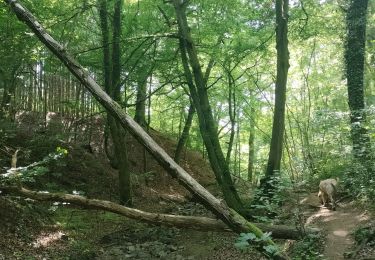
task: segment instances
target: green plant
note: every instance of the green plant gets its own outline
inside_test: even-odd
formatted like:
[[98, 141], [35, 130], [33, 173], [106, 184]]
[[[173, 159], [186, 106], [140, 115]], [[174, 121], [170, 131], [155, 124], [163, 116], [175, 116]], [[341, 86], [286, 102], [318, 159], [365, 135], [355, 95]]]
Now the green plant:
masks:
[[355, 240], [356, 240], [357, 244], [359, 244], [365, 241], [367, 241], [371, 246], [375, 245], [375, 228], [371, 228], [371, 226], [367, 226], [365, 227], [361, 227], [355, 230], [353, 235]]
[[12, 168], [8, 169], [6, 174], [0, 175], [0, 183], [13, 184], [17, 184], [35, 182], [35, 178], [39, 176], [43, 175], [49, 172], [49, 168], [53, 163], [58, 162], [68, 154], [68, 152], [65, 148], [57, 147], [55, 152], [49, 154], [40, 161], [36, 162], [24, 167]]
[[[255, 234], [251, 233], [241, 233], [239, 237], [237, 239], [235, 244], [234, 244], [236, 248], [243, 250], [246, 250], [252, 247], [258, 248], [259, 246], [270, 239], [271, 235], [271, 233], [264, 233], [259, 239]], [[267, 245], [262, 247], [268, 256], [271, 257], [276, 255], [280, 253], [280, 249], [275, 245]]]
[[308, 235], [303, 238], [303, 239], [299, 241], [294, 244], [291, 250], [291, 254], [292, 259], [297, 260], [308, 260], [323, 259], [323, 255], [321, 253], [323, 249], [321, 241], [323, 241], [322, 235], [320, 234], [308, 234]]
[[281, 213], [281, 209], [280, 205], [282, 205], [288, 197], [287, 193], [288, 194], [287, 190], [291, 188], [291, 183], [286, 178], [279, 176], [275, 176], [268, 182], [271, 187], [275, 188], [267, 194], [264, 194], [262, 189], [256, 190], [254, 197], [255, 197], [254, 202], [251, 206], [258, 214], [252, 216], [257, 220], [261, 222], [269, 222]]

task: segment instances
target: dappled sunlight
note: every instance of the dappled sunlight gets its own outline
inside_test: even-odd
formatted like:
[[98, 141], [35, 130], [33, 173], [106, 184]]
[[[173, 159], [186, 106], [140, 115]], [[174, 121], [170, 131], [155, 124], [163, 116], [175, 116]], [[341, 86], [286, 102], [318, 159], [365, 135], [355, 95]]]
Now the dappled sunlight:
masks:
[[328, 222], [337, 219], [337, 211], [333, 211], [329, 209], [324, 207], [320, 207], [318, 211], [314, 214], [313, 214], [307, 219], [306, 224], [307, 225], [311, 224], [317, 219], [323, 219], [320, 221], [324, 222]]
[[345, 230], [339, 229], [341, 230], [334, 230], [333, 233], [334, 236], [345, 237], [349, 234], [349, 232]]
[[338, 219], [340, 218], [336, 215], [328, 215], [330, 216], [325, 216], [322, 220], [322, 222], [328, 222], [333, 221]]
[[47, 247], [52, 243], [62, 239], [67, 236], [62, 232], [60, 231], [55, 231], [53, 232], [44, 232], [38, 236], [34, 242], [32, 244], [34, 248], [40, 248]]
[[306, 221], [306, 225], [314, 225], [320, 229], [323, 230], [326, 235], [324, 246], [324, 255], [329, 259], [344, 259], [343, 253], [353, 245], [353, 239], [351, 235], [358, 225], [367, 221], [370, 220], [370, 215], [367, 210], [361, 211], [357, 208], [355, 204], [350, 202], [348, 203], [344, 203], [338, 204], [338, 209], [334, 211], [326, 207], [320, 206], [312, 213]]

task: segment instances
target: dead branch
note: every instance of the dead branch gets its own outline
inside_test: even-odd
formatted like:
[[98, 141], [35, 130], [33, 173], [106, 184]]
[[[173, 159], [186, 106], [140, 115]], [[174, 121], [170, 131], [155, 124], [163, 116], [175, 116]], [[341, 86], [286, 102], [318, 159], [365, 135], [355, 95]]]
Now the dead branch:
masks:
[[[186, 216], [166, 214], [151, 213], [132, 208], [126, 207], [110, 201], [94, 199], [89, 199], [85, 197], [77, 195], [58, 193], [50, 193], [34, 191], [22, 187], [8, 186], [4, 187], [0, 187], [1, 195], [14, 194], [40, 201], [44, 201], [65, 202], [70, 203], [89, 209], [98, 209], [114, 213], [133, 219], [151, 224], [182, 228], [192, 229], [201, 231], [234, 232], [225, 223], [220, 220], [206, 217]], [[272, 226], [264, 224], [258, 223], [256, 225], [263, 230], [267, 232], [272, 232], [272, 237], [280, 239], [299, 239], [301, 236], [300, 232], [295, 228], [283, 225], [274, 225]], [[311, 233], [318, 232], [319, 230], [310, 228], [306, 231]]]

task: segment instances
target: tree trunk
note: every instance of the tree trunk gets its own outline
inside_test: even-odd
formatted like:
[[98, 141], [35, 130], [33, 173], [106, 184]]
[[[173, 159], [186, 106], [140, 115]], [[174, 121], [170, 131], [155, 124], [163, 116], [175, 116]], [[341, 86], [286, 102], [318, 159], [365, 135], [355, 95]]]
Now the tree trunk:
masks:
[[[243, 206], [235, 187], [230, 172], [228, 163], [226, 161], [219, 141], [217, 125], [213, 117], [212, 110], [209, 102], [205, 79], [203, 75], [194, 43], [190, 34], [185, 11], [185, 3], [181, 4], [179, 0], [172, 0], [175, 9], [180, 36], [179, 41], [181, 53], [181, 57], [192, 100], [197, 113], [201, 135], [206, 148], [209, 160], [217, 181], [223, 192], [225, 200], [230, 207], [240, 212], [244, 212]], [[192, 71], [189, 70], [191, 66]]]
[[353, 153], [354, 157], [360, 160], [367, 165], [370, 154], [370, 139], [364, 125], [366, 118], [364, 96], [364, 63], [366, 34], [366, 16], [368, 4], [368, 0], [351, 0], [350, 3], [346, 18], [347, 30], [347, 36], [345, 50], [345, 56], [348, 96], [348, 102], [350, 110], [351, 134], [353, 145]]
[[234, 138], [235, 136], [236, 116], [236, 107], [234, 86], [234, 81], [232, 80], [232, 76], [229, 70], [228, 73], [228, 86], [229, 90], [228, 101], [228, 105], [229, 115], [231, 127], [230, 132], [230, 136], [226, 157], [226, 161], [228, 165], [230, 165], [231, 153], [233, 149]]
[[3, 72], [4, 78], [3, 76], [4, 87], [2, 100], [0, 110], [0, 117], [4, 117], [9, 116], [10, 118], [10, 115], [12, 107], [12, 96], [14, 96], [16, 88], [16, 74], [18, 67], [18, 65], [11, 69], [11, 70], [8, 76], [6, 71]]
[[[133, 119], [122, 110], [120, 106], [107, 95], [89, 74], [72, 56], [60, 43], [53, 39], [31, 13], [15, 0], [4, 0], [16, 14], [18, 18], [31, 28], [35, 34], [64, 64], [104, 107], [109, 113], [140, 142], [169, 174], [178, 179], [180, 183], [190, 191], [195, 197], [233, 230], [238, 233], [243, 232], [247, 233], [251, 232], [255, 234], [258, 238], [262, 238], [263, 232], [253, 224], [249, 222], [236, 212], [211, 194], [174, 161]], [[261, 245], [275, 245], [271, 239], [260, 240]], [[286, 259], [286, 256], [276, 256], [275, 259]]]
[[134, 118], [137, 123], [143, 127], [147, 127], [146, 116], [146, 109], [147, 89], [147, 76], [140, 75], [137, 81], [137, 90], [136, 105], [135, 116]]
[[275, 91], [275, 105], [273, 121], [272, 135], [269, 156], [265, 176], [261, 181], [261, 187], [264, 195], [270, 198], [272, 198], [275, 187], [272, 183], [273, 178], [276, 177], [280, 170], [283, 146], [285, 111], [286, 91], [287, 77], [289, 66], [288, 37], [287, 38], [288, 28], [288, 0], [276, 0], [276, 38], [277, 60], [277, 73]]
[[188, 138], [194, 115], [195, 111], [194, 107], [191, 103], [188, 111], [188, 115], [182, 132], [177, 145], [174, 157], [175, 162], [178, 163], [180, 162], [182, 152]]
[[[121, 27], [121, 22], [122, 0], [117, 0], [115, 3], [113, 19], [113, 31], [112, 54], [112, 60], [111, 58], [109, 45], [109, 35], [108, 16], [106, 0], [100, 0], [99, 6], [102, 34], [103, 52], [103, 64], [105, 88], [106, 92], [117, 102], [121, 102], [121, 81], [120, 77], [121, 73], [121, 65], [120, 61], [121, 53], [120, 43]], [[115, 160], [119, 176], [119, 186], [120, 200], [122, 204], [130, 206], [132, 205], [132, 198], [131, 183], [126, 146], [126, 132], [109, 113], [107, 115], [108, 124], [112, 139], [115, 153]]]
[[250, 115], [250, 127], [248, 144], [249, 146], [248, 168], [248, 181], [252, 183], [253, 182], [254, 174], [255, 151], [255, 109], [253, 105], [251, 106]]

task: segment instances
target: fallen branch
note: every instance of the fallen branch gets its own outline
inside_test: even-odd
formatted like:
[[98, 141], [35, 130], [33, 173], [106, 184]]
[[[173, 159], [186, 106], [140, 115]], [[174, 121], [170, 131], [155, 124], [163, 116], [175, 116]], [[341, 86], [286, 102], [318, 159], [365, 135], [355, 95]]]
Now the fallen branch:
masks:
[[[13, 187], [0, 187], [1, 194], [15, 194], [36, 200], [41, 201], [68, 202], [88, 209], [98, 209], [118, 214], [129, 218], [156, 225], [163, 225], [172, 227], [185, 228], [203, 231], [234, 232], [226, 224], [219, 220], [211, 218], [205, 217], [186, 216], [166, 214], [160, 214], [147, 212], [132, 208], [126, 207], [110, 201], [92, 199], [88, 199], [82, 196], [69, 194], [40, 192], [29, 190], [25, 188], [11, 186]], [[267, 232], [272, 232], [272, 237], [280, 239], [299, 239], [301, 235], [299, 231], [294, 228], [282, 225], [276, 225], [272, 226], [258, 223], [257, 226]], [[308, 229], [307, 232], [316, 232], [319, 230], [313, 229]]]

